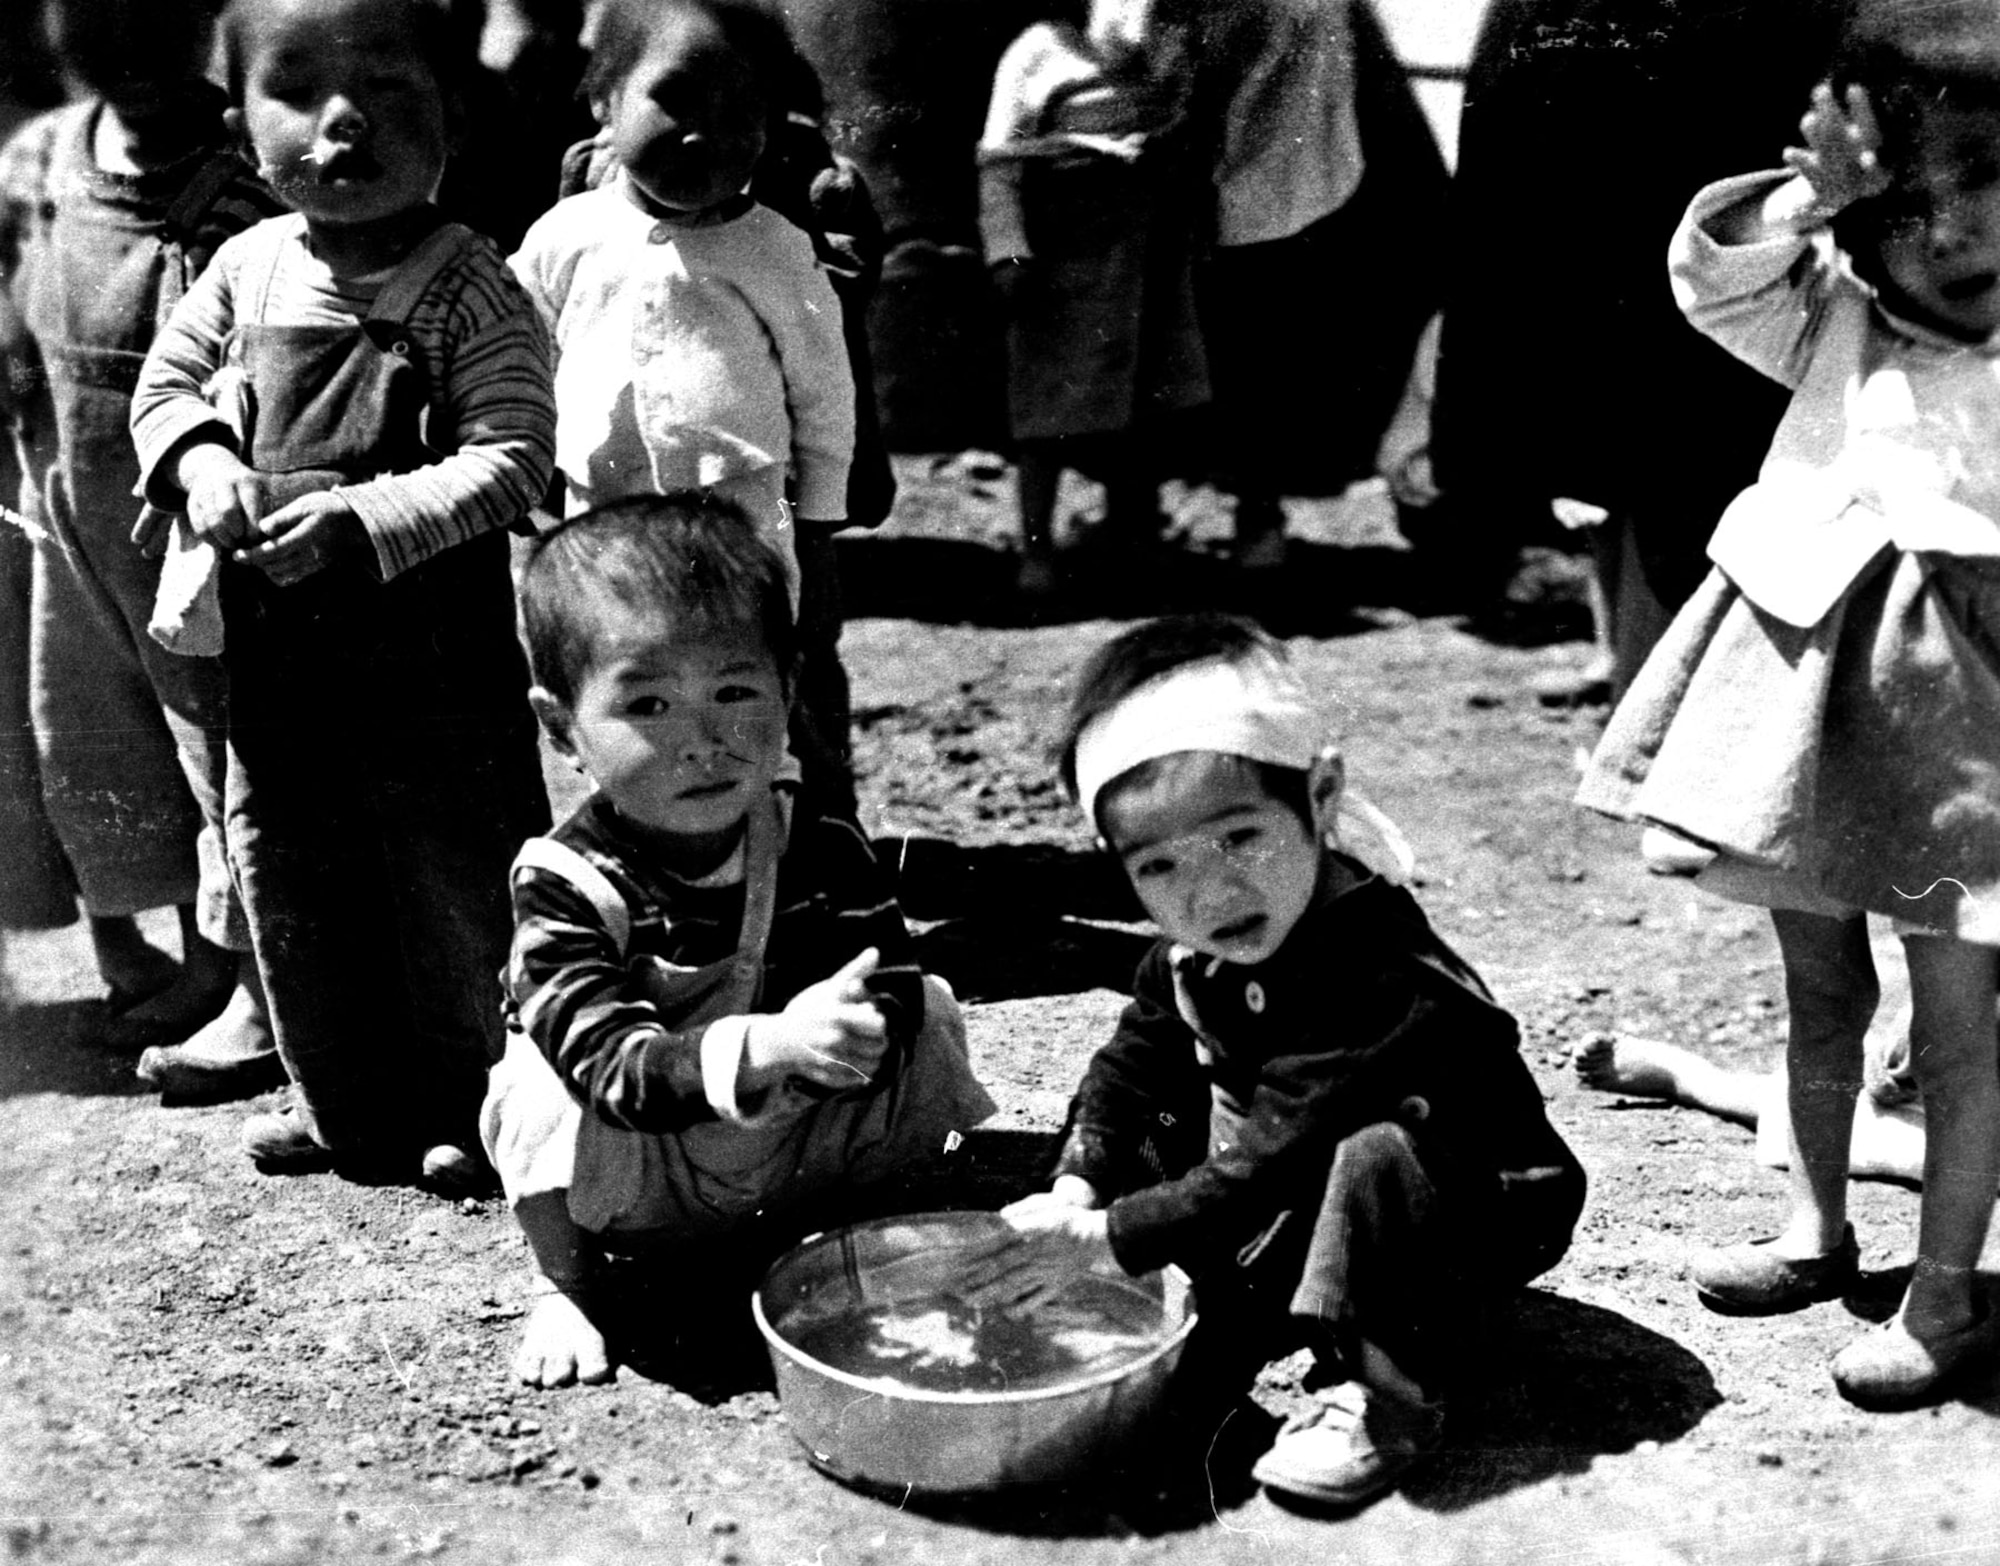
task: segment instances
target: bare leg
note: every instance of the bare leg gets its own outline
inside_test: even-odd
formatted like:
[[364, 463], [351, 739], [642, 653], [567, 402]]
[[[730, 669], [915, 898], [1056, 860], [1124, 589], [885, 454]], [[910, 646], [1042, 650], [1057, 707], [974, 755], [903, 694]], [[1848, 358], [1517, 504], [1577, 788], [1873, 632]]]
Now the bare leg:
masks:
[[1725, 1069], [1686, 1049], [1664, 1042], [1621, 1035], [1597, 1035], [1584, 1041], [1572, 1056], [1579, 1079], [1595, 1090], [1663, 1100], [1711, 1113], [1739, 1124], [1755, 1127], [1778, 1084], [1772, 1075]]
[[1927, 1140], [1915, 1270], [1899, 1314], [1913, 1336], [1926, 1340], [1967, 1325], [1975, 1315], [1973, 1279], [2000, 1183], [2000, 1076], [1997, 1072], [1993, 1001], [2000, 951], [1948, 938], [1925, 936], [1906, 939], [1914, 1006], [1913, 1057], [1925, 1104]]
[[557, 1190], [524, 1197], [514, 1208], [540, 1269], [542, 1286], [531, 1305], [512, 1367], [517, 1378], [530, 1385], [556, 1387], [576, 1382], [597, 1383], [613, 1379], [607, 1343], [600, 1328], [591, 1320], [591, 1285], [600, 1269], [594, 1244], [569, 1216], [566, 1191]]
[[133, 915], [91, 915], [88, 920], [89, 932], [100, 976], [113, 993], [114, 999], [127, 1006], [163, 990], [175, 981], [177, 970], [171, 958], [147, 942]]
[[1879, 994], [1864, 918], [1836, 919], [1789, 910], [1772, 911], [1784, 963], [1788, 1006], [1787, 1087], [1791, 1213], [1785, 1230], [1771, 1242], [1774, 1257], [1804, 1259], [1828, 1255], [1843, 1243], [1852, 1126], [1862, 1079], [1862, 1043]]
[[111, 1046], [142, 1048], [149, 1044], [174, 1042], [187, 1037], [221, 1011], [238, 981], [239, 955], [206, 939], [198, 931], [193, 904], [178, 906], [183, 958], [172, 983], [124, 1011], [105, 1030], [104, 1039]]

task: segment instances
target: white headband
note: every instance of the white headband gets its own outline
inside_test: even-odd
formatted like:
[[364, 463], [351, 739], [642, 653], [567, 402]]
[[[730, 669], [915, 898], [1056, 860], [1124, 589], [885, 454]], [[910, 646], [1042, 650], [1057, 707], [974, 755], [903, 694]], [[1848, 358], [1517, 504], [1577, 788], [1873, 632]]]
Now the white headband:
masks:
[[[1286, 663], [1266, 653], [1239, 659], [1217, 658], [1178, 667], [1144, 684], [1086, 724], [1076, 740], [1074, 765], [1078, 803], [1095, 830], [1099, 825], [1096, 806], [1106, 786], [1135, 767], [1162, 756], [1191, 751], [1216, 752], [1307, 772], [1330, 747], [1330, 723], [1305, 685]], [[1414, 871], [1414, 854], [1399, 828], [1352, 788], [1343, 791], [1336, 822], [1341, 846], [1390, 881], [1405, 882]]]

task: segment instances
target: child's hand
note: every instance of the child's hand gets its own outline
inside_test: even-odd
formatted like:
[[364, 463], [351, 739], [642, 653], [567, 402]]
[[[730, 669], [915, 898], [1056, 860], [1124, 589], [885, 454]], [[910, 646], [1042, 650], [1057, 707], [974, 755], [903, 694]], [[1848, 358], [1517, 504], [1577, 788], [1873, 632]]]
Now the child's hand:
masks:
[[142, 506], [130, 535], [131, 541], [145, 558], [158, 558], [166, 553], [173, 517], [147, 503]]
[[870, 1082], [888, 1046], [885, 1020], [865, 983], [879, 965], [879, 952], [871, 946], [830, 977], [798, 992], [779, 1015], [755, 1017], [746, 1037], [742, 1075], [747, 1086], [767, 1086], [787, 1076], [797, 1076], [835, 1090], [858, 1088]]
[[320, 571], [344, 555], [364, 549], [366, 542], [365, 528], [347, 503], [335, 493], [321, 491], [301, 496], [261, 519], [254, 532], [261, 539], [235, 551], [234, 559], [261, 568], [274, 584], [291, 585]]
[[1032, 1195], [1003, 1208], [1000, 1215], [1016, 1231], [969, 1258], [956, 1291], [969, 1303], [982, 1308], [1028, 1309], [1080, 1274], [1117, 1268], [1108, 1238], [1108, 1211], [1080, 1206], [1061, 1191], [1053, 1190]]
[[1784, 162], [1811, 188], [1811, 205], [1799, 220], [1813, 224], [1824, 223], [1854, 202], [1882, 193], [1891, 183], [1880, 159], [1881, 136], [1866, 89], [1850, 84], [1842, 102], [1824, 81], [1813, 90], [1810, 106], [1799, 127], [1806, 146], [1785, 149]]
[[255, 539], [258, 523], [267, 507], [264, 476], [243, 462], [234, 452], [220, 443], [206, 442], [191, 447], [179, 457], [177, 478], [187, 497], [186, 515], [192, 531], [220, 549], [233, 549]]

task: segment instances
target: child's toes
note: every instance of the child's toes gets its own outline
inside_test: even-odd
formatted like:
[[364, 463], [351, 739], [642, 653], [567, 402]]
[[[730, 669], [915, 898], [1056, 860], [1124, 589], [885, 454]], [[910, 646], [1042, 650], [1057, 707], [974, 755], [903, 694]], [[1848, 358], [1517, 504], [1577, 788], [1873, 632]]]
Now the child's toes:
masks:
[[1573, 1047], [1570, 1058], [1577, 1076], [1586, 1086], [1601, 1087], [1612, 1064], [1614, 1041], [1609, 1034], [1598, 1033], [1587, 1037]]
[[552, 1388], [579, 1382], [600, 1383], [611, 1379], [612, 1371], [604, 1338], [575, 1302], [563, 1294], [554, 1294], [537, 1301], [530, 1314], [513, 1366], [516, 1378], [528, 1385]]

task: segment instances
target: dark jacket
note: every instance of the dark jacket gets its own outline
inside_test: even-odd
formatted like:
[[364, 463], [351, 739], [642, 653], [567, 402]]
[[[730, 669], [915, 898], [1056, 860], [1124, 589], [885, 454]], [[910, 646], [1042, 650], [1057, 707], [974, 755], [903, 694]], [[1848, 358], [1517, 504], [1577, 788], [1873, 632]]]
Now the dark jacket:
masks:
[[[1057, 1172], [1081, 1175], [1110, 1198], [1109, 1237], [1120, 1264], [1136, 1274], [1173, 1261], [1195, 1274], [1238, 1254], [1289, 1208], [1316, 1210], [1338, 1143], [1364, 1126], [1398, 1119], [1411, 1128], [1427, 1167], [1475, 1221], [1488, 1273], [1518, 1284], [1547, 1269], [1565, 1250], [1584, 1195], [1584, 1171], [1546, 1117], [1540, 1092], [1518, 1053], [1518, 1027], [1469, 966], [1439, 938], [1409, 894], [1346, 861], [1364, 879], [1344, 892], [1321, 895], [1276, 955], [1256, 966], [1236, 966], [1159, 942], [1143, 961], [1115, 1035], [1096, 1054], [1076, 1095]], [[1218, 1094], [1239, 1113], [1227, 1146], [1210, 1149], [1210, 1110]], [[1191, 1027], [1176, 996], [1176, 980], [1201, 1028]]]

